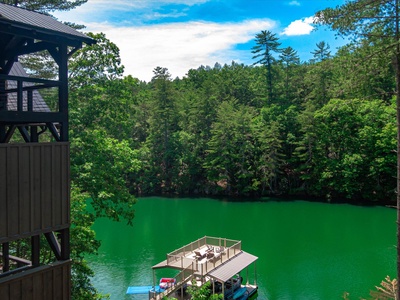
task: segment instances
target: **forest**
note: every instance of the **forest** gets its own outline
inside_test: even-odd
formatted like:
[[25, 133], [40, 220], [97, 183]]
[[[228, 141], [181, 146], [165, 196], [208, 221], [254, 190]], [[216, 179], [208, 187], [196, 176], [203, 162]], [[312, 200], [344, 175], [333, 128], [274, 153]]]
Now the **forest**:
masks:
[[[92, 274], [84, 259], [85, 253], [95, 253], [99, 246], [90, 227], [96, 217], [103, 216], [132, 223], [136, 197], [146, 195], [192, 195], [254, 197], [292, 197], [354, 203], [393, 204], [396, 200], [397, 131], [396, 112], [396, 80], [398, 73], [393, 57], [399, 57], [399, 46], [392, 26], [371, 26], [370, 30], [354, 39], [333, 54], [327, 41], [317, 43], [309, 61], [302, 61], [293, 47], [282, 48], [277, 34], [262, 29], [254, 38], [256, 46], [249, 50], [254, 57], [254, 64], [246, 65], [234, 62], [223, 65], [217, 62], [212, 66], [202, 66], [189, 70], [183, 78], [172, 78], [167, 66], [155, 66], [151, 81], [145, 82], [124, 73], [118, 47], [103, 34], [86, 33], [98, 42], [77, 51], [69, 62], [69, 98], [72, 190], [71, 195], [71, 231], [74, 285], [72, 293], [78, 299], [90, 299], [96, 293], [88, 278]], [[37, 56], [24, 57], [21, 61], [32, 76], [43, 78], [55, 78], [54, 64], [42, 53]], [[68, 7], [48, 7], [34, 1], [15, 1], [22, 6], [39, 10], [70, 9], [86, 1], [76, 1]], [[318, 21], [331, 25], [335, 29], [352, 28], [350, 19], [338, 25], [327, 9]], [[370, 13], [377, 13], [379, 21], [392, 12], [378, 1], [373, 2]], [[94, 214], [86, 212], [86, 201], [91, 198]], [[52, 106], [52, 94], [43, 95]], [[353, 1], [365, 5], [364, 1]]]
[[123, 77], [118, 48], [103, 35], [91, 35], [99, 41], [97, 45], [83, 49], [71, 63], [71, 91], [70, 96], [72, 161], [74, 181], [94, 198], [108, 199], [111, 194], [121, 200], [121, 194], [147, 195], [152, 194], [256, 196], [294, 196], [317, 197], [326, 201], [343, 200], [351, 202], [369, 201], [386, 203], [395, 199], [396, 140], [395, 78], [389, 52], [381, 52], [373, 56], [376, 46], [371, 42], [345, 46], [332, 56], [327, 42], [322, 41], [315, 45], [314, 59], [301, 63], [295, 49], [281, 48], [277, 35], [263, 30], [256, 38], [257, 46], [252, 49], [255, 64], [250, 66], [233, 62], [228, 65], [200, 66], [187, 72], [184, 78], [171, 78], [167, 68], [157, 66], [151, 82], [142, 82], [130, 76]]

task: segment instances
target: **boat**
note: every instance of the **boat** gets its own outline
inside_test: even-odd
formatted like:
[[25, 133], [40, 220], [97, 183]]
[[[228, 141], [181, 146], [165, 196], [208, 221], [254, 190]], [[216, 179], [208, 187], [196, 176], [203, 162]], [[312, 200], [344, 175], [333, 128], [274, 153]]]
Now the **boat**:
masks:
[[159, 283], [159, 287], [164, 290], [173, 286], [176, 284], [176, 279], [174, 278], [161, 278]]
[[246, 287], [242, 287], [238, 289], [234, 292], [233, 297], [232, 299], [235, 300], [244, 300], [248, 298], [248, 292]]
[[241, 284], [243, 280], [243, 278], [238, 274], [237, 274], [231, 278], [227, 281], [226, 281], [224, 285], [225, 297], [228, 299], [236, 299], [238, 298], [234, 298], [235, 293], [241, 288]]

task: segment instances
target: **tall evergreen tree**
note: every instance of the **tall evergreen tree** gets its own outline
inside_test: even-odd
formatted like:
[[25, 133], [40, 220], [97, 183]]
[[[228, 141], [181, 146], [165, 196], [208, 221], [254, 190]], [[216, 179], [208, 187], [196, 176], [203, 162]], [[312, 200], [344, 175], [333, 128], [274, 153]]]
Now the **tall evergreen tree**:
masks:
[[280, 52], [279, 46], [282, 44], [278, 42], [279, 38], [274, 34], [270, 31], [262, 31], [256, 35], [256, 41], [255, 39], [256, 45], [252, 49], [252, 53], [254, 54], [253, 59], [257, 59], [253, 65], [260, 64], [266, 67], [267, 74], [266, 74], [268, 97], [268, 101], [272, 103], [273, 95], [273, 72], [272, 67], [275, 60], [273, 53], [276, 52]]
[[172, 184], [177, 170], [176, 166], [178, 154], [177, 152], [179, 148], [178, 144], [179, 140], [177, 136], [177, 119], [178, 115], [176, 109], [176, 101], [172, 85], [171, 76], [167, 68], [158, 67], [153, 70], [154, 75], [151, 82], [153, 89], [153, 110], [152, 115], [149, 121], [149, 136], [146, 142], [151, 152], [152, 159], [152, 163], [154, 170], [157, 175], [157, 184], [160, 190], [158, 191], [170, 192], [172, 188]]
[[320, 42], [316, 44], [317, 49], [316, 49], [310, 53], [313, 54], [314, 58], [314, 61], [317, 62], [323, 61], [329, 58], [331, 53], [329, 50], [330, 48], [329, 44], [328, 44], [323, 41]]
[[309, 74], [311, 78], [310, 83], [313, 87], [312, 100], [315, 101], [317, 107], [321, 107], [328, 102], [329, 98], [328, 93], [329, 86], [331, 82], [331, 69], [332, 67], [329, 59], [330, 57], [330, 46], [323, 41], [316, 44], [316, 49], [310, 53], [314, 54], [314, 59], [310, 60], [313, 64], [310, 66], [310, 70]]
[[284, 74], [284, 84], [285, 102], [289, 103], [292, 99], [293, 89], [290, 83], [294, 81], [293, 80], [292, 76], [294, 75], [293, 72], [294, 67], [298, 65], [301, 62], [297, 53], [293, 48], [289, 46], [289, 47], [283, 49], [279, 57], [282, 64], [283, 64]]

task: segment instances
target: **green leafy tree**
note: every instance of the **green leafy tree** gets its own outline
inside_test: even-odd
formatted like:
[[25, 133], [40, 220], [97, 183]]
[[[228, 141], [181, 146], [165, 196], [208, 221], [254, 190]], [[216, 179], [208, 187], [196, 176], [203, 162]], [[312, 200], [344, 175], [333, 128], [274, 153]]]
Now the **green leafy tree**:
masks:
[[393, 167], [396, 163], [396, 155], [391, 150], [395, 148], [396, 140], [394, 117], [395, 111], [393, 106], [388, 106], [381, 101], [341, 100], [331, 100], [328, 104], [315, 112], [313, 132], [319, 138], [315, 140], [310, 176], [312, 181], [310, 186], [314, 192], [324, 192], [328, 200], [333, 198], [366, 199], [375, 200], [394, 197], [392, 188], [395, 183], [391, 174]]
[[71, 177], [74, 183], [83, 191], [87, 192], [90, 196], [92, 205], [96, 212], [96, 216], [105, 216], [117, 221], [121, 219], [126, 219], [128, 223], [131, 223], [134, 216], [134, 211], [133, 206], [137, 200], [130, 194], [128, 186], [129, 180], [129, 174], [136, 171], [139, 167], [139, 163], [136, 152], [130, 148], [129, 142], [125, 140], [120, 141], [108, 136], [104, 131], [97, 129], [92, 130], [87, 130], [78, 137], [74, 137], [71, 144]]
[[95, 215], [88, 212], [87, 205], [87, 200], [90, 196], [82, 192], [73, 185], [71, 189], [71, 222], [72, 224], [70, 233], [71, 235], [71, 259], [73, 260], [72, 269], [72, 282], [71, 295], [73, 299], [99, 299], [104, 297], [108, 298], [104, 295], [100, 295], [91, 283], [90, 279], [94, 274], [90, 268], [85, 258], [86, 255], [96, 255], [101, 243], [96, 239], [94, 230], [91, 228], [95, 220]]
[[[321, 11], [316, 14], [316, 19], [319, 24], [327, 25], [338, 32], [341, 35], [350, 37], [354, 42], [358, 43], [362, 40], [372, 40], [377, 45], [375, 54], [390, 52], [392, 65], [395, 71], [396, 87], [397, 131], [397, 152], [398, 156], [397, 161], [397, 191], [400, 191], [400, 46], [399, 42], [400, 38], [400, 13], [398, 0], [360, 0], [356, 1], [348, 1], [344, 4], [335, 8], [329, 8]], [[397, 277], [400, 279], [400, 193], [397, 193], [398, 228], [397, 239], [398, 250], [397, 257]], [[400, 289], [397, 290], [397, 298], [400, 298]]]
[[115, 220], [126, 219], [128, 223], [132, 222], [134, 214], [133, 205], [136, 199], [129, 193], [129, 175], [140, 167], [136, 152], [131, 149], [131, 132], [129, 119], [134, 112], [133, 105], [133, 96], [130, 88], [136, 85], [138, 81], [120, 79], [123, 68], [120, 64], [119, 49], [101, 34], [92, 37], [99, 38], [100, 43], [95, 46], [85, 47], [76, 52], [70, 63], [70, 81], [73, 85], [70, 95], [70, 112], [71, 166], [71, 177], [75, 185], [90, 195], [97, 216], [106, 216]]
[[119, 48], [114, 43], [107, 39], [104, 33], [92, 34], [94, 33], [87, 33], [88, 36], [97, 41], [94, 45], [86, 46], [82, 49], [76, 52], [69, 61], [69, 84], [71, 89], [75, 89], [82, 86], [103, 83], [112, 80], [121, 78], [124, 70], [119, 53]]
[[254, 65], [259, 64], [265, 66], [266, 70], [267, 93], [269, 102], [273, 101], [273, 64], [275, 61], [273, 54], [275, 52], [279, 52], [279, 46], [282, 45], [278, 42], [279, 38], [274, 34], [270, 31], [264, 31], [264, 30], [256, 35], [256, 44], [252, 49], [252, 53], [254, 54], [253, 59], [257, 59]]
[[191, 296], [191, 300], [213, 300], [224, 299], [223, 295], [221, 294], [214, 294], [212, 293], [212, 289], [211, 282], [209, 281], [199, 287], [198, 288], [197, 283], [195, 279], [193, 279], [192, 284], [188, 286], [188, 292]]

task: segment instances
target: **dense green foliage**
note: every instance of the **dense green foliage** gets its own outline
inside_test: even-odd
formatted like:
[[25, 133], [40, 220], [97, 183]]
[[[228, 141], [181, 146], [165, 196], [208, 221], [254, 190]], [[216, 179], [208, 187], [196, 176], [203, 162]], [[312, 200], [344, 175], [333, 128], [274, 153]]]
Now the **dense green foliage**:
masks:
[[[116, 76], [98, 76], [90, 70], [90, 80], [81, 81], [81, 86], [74, 81], [71, 95], [72, 137], [78, 150], [72, 160], [79, 180], [87, 190], [96, 184], [106, 186], [98, 178], [107, 178], [95, 167], [94, 160], [111, 165], [105, 168], [110, 176], [107, 182], [120, 181], [134, 194], [159, 194], [163, 193], [254, 196], [275, 195], [296, 195], [324, 197], [328, 200], [343, 199], [350, 201], [386, 201], [395, 199], [396, 141], [396, 127], [395, 104], [392, 98], [395, 82], [388, 53], [380, 52], [372, 59], [362, 60], [369, 53], [374, 52], [375, 45], [368, 42], [344, 47], [331, 56], [328, 43], [317, 43], [313, 59], [308, 62], [300, 62], [295, 49], [276, 49], [267, 55], [270, 66], [262, 61], [262, 65], [248, 66], [233, 62], [229, 65], [202, 66], [188, 71], [186, 77], [172, 79], [167, 68], [155, 67], [153, 79], [148, 84], [130, 77], [122, 78], [118, 68], [114, 68]], [[88, 149], [78, 145], [83, 140], [92, 142]], [[103, 152], [102, 147], [107, 147], [119, 153]], [[118, 213], [124, 212], [121, 206], [114, 210]], [[275, 48], [280, 45], [273, 35]], [[104, 160], [110, 154], [114, 160]], [[99, 55], [87, 54], [88, 59]], [[109, 194], [104, 194], [104, 199], [110, 199]], [[117, 173], [110, 172], [118, 167]]]

